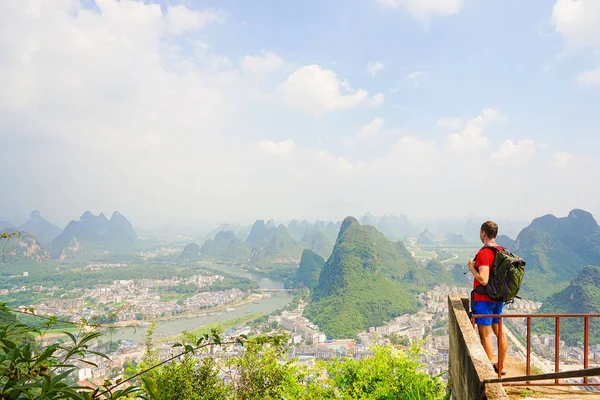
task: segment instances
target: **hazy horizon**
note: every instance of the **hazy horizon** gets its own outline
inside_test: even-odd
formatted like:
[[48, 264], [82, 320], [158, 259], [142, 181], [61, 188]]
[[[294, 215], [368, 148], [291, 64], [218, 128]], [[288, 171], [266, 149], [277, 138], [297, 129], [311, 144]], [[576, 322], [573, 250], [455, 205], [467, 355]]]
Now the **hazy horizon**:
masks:
[[8, 0], [0, 4], [0, 156], [4, 170], [0, 177], [0, 217], [23, 219], [34, 209], [61, 228], [87, 210], [109, 215], [117, 209], [136, 226], [243, 223], [259, 219], [340, 220], [346, 216], [405, 214], [413, 221], [432, 219], [463, 220], [471, 218], [526, 221], [545, 214], [563, 216], [576, 207], [600, 216], [600, 172], [597, 156], [600, 94], [600, 0], [521, 1], [517, 0], [367, 0], [353, 4], [339, 0], [323, 1], [250, 3], [242, 0], [139, 1], [131, 0]]

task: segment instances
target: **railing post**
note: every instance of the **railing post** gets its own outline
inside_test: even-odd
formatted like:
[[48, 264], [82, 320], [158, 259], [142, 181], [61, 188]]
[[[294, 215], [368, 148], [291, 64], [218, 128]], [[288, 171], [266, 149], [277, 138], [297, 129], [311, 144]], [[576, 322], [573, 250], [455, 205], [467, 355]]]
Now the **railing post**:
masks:
[[[588, 358], [589, 336], [589, 319], [586, 315], [586, 317], [584, 317], [584, 369], [587, 369], [589, 361]], [[583, 383], [586, 384], [588, 383], [588, 377], [584, 377], [584, 379]]]
[[[556, 316], [555, 319], [555, 372], [559, 372], [560, 362], [560, 317]], [[555, 384], [559, 384], [559, 380], [557, 377], [555, 380]]]
[[503, 339], [503, 324], [502, 317], [498, 317], [498, 333], [497, 337], [498, 351], [498, 378], [502, 378], [502, 372], [504, 369], [504, 358], [502, 355], [502, 351], [501, 351]]
[[[526, 345], [527, 349], [526, 347], [527, 352], [526, 357], [526, 375], [531, 375], [531, 318], [529, 315], [527, 318], [527, 324]], [[531, 383], [528, 380], [527, 383]]]

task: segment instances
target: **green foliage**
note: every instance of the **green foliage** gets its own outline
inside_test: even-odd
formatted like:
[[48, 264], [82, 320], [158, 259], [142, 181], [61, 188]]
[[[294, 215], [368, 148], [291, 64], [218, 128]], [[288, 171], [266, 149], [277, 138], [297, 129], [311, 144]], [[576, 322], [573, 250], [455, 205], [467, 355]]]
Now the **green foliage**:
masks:
[[200, 361], [188, 356], [179, 361], [175, 361], [147, 374], [143, 379], [146, 391], [151, 399], [156, 400], [169, 400], [173, 399], [184, 400], [220, 400], [226, 398], [228, 394], [228, 389], [219, 375], [219, 369], [214, 359], [211, 357], [204, 358]]
[[415, 345], [408, 354], [391, 347], [378, 347], [374, 349], [374, 356], [360, 361], [352, 359], [346, 359], [332, 362], [327, 365], [327, 369], [331, 383], [342, 394], [342, 398], [353, 399], [443, 399], [446, 394], [446, 387], [438, 377], [432, 377], [419, 370], [421, 365], [417, 360], [418, 351]]
[[17, 232], [0, 232], [0, 244], [2, 256], [2, 263], [4, 263], [5, 259], [5, 255], [6, 249], [11, 238], [20, 238], [21, 234], [19, 231], [15, 231]]
[[[103, 399], [116, 399], [125, 397], [139, 390], [135, 387], [112, 390], [107, 392], [77, 385], [68, 377], [77, 371], [76, 362], [82, 362], [95, 366], [87, 358], [93, 355], [108, 358], [103, 354], [90, 350], [91, 345], [98, 339], [100, 333], [94, 330], [87, 332], [83, 331], [77, 335], [65, 332], [67, 340], [65, 344], [55, 343], [47, 345], [40, 345], [33, 340], [22, 340], [31, 333], [42, 334], [40, 330], [18, 323], [6, 316], [7, 310], [3, 305], [0, 310], [5, 316], [2, 321], [9, 323], [0, 326], [0, 399], [74, 399], [78, 400]], [[46, 328], [51, 327], [54, 321], [50, 319]], [[112, 383], [107, 381], [104, 386], [110, 387]]]
[[[331, 338], [352, 337], [358, 332], [372, 326], [380, 325], [385, 321], [416, 309], [416, 301], [407, 288], [402, 286], [386, 277], [381, 270], [381, 263], [376, 247], [382, 252], [381, 259], [385, 262], [391, 261], [393, 250], [380, 244], [380, 240], [373, 242], [372, 237], [354, 218], [349, 217], [344, 220], [335, 246], [320, 275], [318, 284], [312, 293], [312, 300], [305, 310], [305, 315], [314, 322]], [[382, 240], [388, 241], [381, 235]]]
[[[320, 362], [312, 367], [298, 365], [297, 360], [288, 358], [287, 336], [282, 335], [249, 339], [243, 336], [225, 341], [217, 329], [199, 336], [187, 334], [185, 339], [172, 347], [182, 351], [163, 361], [159, 360], [157, 350], [152, 341], [155, 325], [150, 326], [146, 339], [146, 352], [140, 364], [127, 363], [125, 378], [113, 382], [107, 381], [98, 389], [78, 386], [68, 377], [76, 371], [75, 362], [89, 363], [89, 356], [94, 355], [107, 358], [104, 354], [90, 350], [91, 345], [98, 340], [99, 333], [94, 330], [75, 334], [65, 332], [66, 343], [57, 343], [38, 347], [36, 343], [20, 346], [14, 341], [15, 333], [32, 329], [14, 322], [15, 318], [5, 315], [3, 320], [9, 324], [0, 328], [0, 399], [66, 399], [89, 400], [129, 398], [133, 396], [154, 400], [178, 399], [182, 400], [211, 399], [237, 400], [274, 399], [442, 399], [446, 388], [438, 377], [430, 377], [420, 370], [417, 347], [406, 353], [390, 347], [374, 349], [374, 356], [360, 361], [349, 359]], [[243, 346], [244, 350], [240, 356], [225, 359], [213, 358], [206, 353], [207, 349], [215, 345], [227, 349], [233, 346]], [[226, 383], [222, 378], [222, 373], [229, 378]], [[49, 327], [56, 321], [50, 320]], [[42, 331], [34, 330], [38, 335]]]

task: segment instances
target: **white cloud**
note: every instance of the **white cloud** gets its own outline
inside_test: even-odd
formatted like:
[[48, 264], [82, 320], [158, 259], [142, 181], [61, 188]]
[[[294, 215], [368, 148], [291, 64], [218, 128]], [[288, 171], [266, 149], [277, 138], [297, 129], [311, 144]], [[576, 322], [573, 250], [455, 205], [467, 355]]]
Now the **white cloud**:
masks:
[[426, 83], [427, 81], [426, 71], [416, 71], [407, 75], [405, 78], [413, 87], [417, 88]]
[[[249, 220], [257, 218], [338, 218], [367, 211], [375, 213], [404, 212], [412, 217], [458, 216], [470, 213], [487, 213], [491, 207], [498, 214], [536, 216], [541, 208], [548, 211], [567, 204], [585, 208], [587, 199], [600, 199], [599, 187], [588, 183], [600, 180], [597, 167], [585, 165], [585, 175], [569, 155], [555, 155], [556, 147], [538, 148], [532, 162], [518, 174], [490, 163], [490, 151], [470, 152], [466, 158], [452, 150], [490, 147], [484, 131], [486, 124], [500, 116], [496, 110], [485, 110], [477, 117], [458, 125], [448, 142], [430, 140], [426, 132], [412, 133], [389, 147], [387, 132], [397, 132], [391, 121], [371, 120], [359, 133], [383, 144], [370, 153], [359, 148], [363, 162], [355, 162], [345, 156], [353, 150], [331, 144], [345, 133], [334, 119], [315, 119], [300, 113], [284, 113], [282, 107], [290, 106], [317, 114], [329, 111], [371, 107], [386, 101], [384, 95], [353, 88], [334, 72], [315, 65], [303, 67], [286, 78], [276, 94], [281, 103], [256, 102], [262, 92], [253, 74], [246, 73], [237, 57], [207, 43], [212, 36], [195, 34], [205, 20], [187, 17], [201, 11], [185, 10], [178, 23], [158, 6], [139, 1], [97, 0], [102, 12], [86, 9], [73, 0], [32, 1], [0, 0], [0, 161], [19, 166], [18, 173], [3, 174], [1, 189], [12, 196], [0, 196], [0, 210], [25, 214], [38, 207], [53, 221], [66, 223], [87, 209], [108, 212], [117, 208], [138, 225], [150, 223], [193, 223], [194, 219], [215, 222]], [[508, 178], [522, 197], [495, 199], [482, 203], [480, 198], [468, 195], [473, 187], [489, 184], [489, 176]], [[550, 175], [547, 169], [554, 161], [569, 165]], [[301, 143], [317, 143], [320, 138], [328, 149], [307, 147]], [[507, 137], [489, 137], [495, 146]]]
[[438, 127], [452, 129], [460, 129], [464, 124], [464, 122], [462, 118], [441, 118], [436, 123]]
[[489, 108], [482, 111], [478, 116], [467, 121], [464, 127], [460, 132], [449, 135], [448, 140], [448, 149], [451, 151], [464, 151], [468, 152], [473, 151], [483, 150], [489, 147], [489, 142], [487, 137], [483, 136], [483, 130], [486, 124], [500, 117], [500, 111]]
[[[168, 13], [165, 19], [167, 33], [175, 35], [180, 35], [188, 31], [199, 29], [212, 22], [224, 22], [224, 16], [222, 12], [215, 10], [209, 10], [199, 11], [193, 10], [184, 5], [176, 5], [168, 7]], [[117, 7], [112, 7], [112, 0], [100, 0], [98, 2], [101, 8], [103, 8], [101, 4], [108, 4], [112, 9], [117, 9]], [[130, 1], [126, 1], [123, 3], [134, 3]]]
[[241, 63], [242, 68], [253, 72], [260, 73], [271, 72], [276, 71], [280, 69], [285, 65], [285, 61], [275, 53], [263, 50], [262, 55], [258, 56], [253, 56], [247, 55], [242, 58]]
[[367, 66], [367, 69], [370, 74], [374, 76], [380, 71], [383, 70], [384, 67], [382, 63], [378, 61], [374, 63], [370, 62], [369, 62]]
[[491, 155], [492, 161], [498, 164], [505, 165], [520, 166], [528, 164], [535, 154], [537, 150], [535, 142], [528, 139], [514, 141], [510, 140], [505, 140], [500, 146], [498, 150]]
[[600, 47], [600, 1], [594, 0], [557, 0], [553, 8], [552, 17], [552, 22], [556, 31], [563, 36], [567, 44], [573, 48], [596, 47]]
[[229, 59], [229, 57], [222, 55], [212, 55], [214, 56], [210, 56], [211, 64], [213, 69], [216, 70], [226, 69], [231, 67], [233, 66], [233, 62]]
[[[291, 74], [286, 80], [280, 88], [280, 90], [288, 107], [308, 112], [316, 115], [320, 115], [324, 112], [351, 108], [363, 104], [369, 100], [369, 93], [364, 89], [353, 90], [347, 82], [339, 79], [337, 75], [333, 70], [321, 68], [319, 65], [314, 64], [302, 67]], [[377, 106], [383, 102], [383, 97], [378, 94], [372, 100]]]
[[379, 117], [375, 117], [372, 121], [367, 124], [363, 125], [357, 135], [358, 138], [368, 140], [377, 138], [383, 127], [385, 120]]
[[379, 0], [379, 3], [384, 6], [395, 9], [400, 7], [405, 9], [409, 12], [416, 18], [422, 21], [428, 21], [432, 16], [441, 15], [439, 16], [452, 15], [458, 13], [462, 5], [462, 0]]
[[584, 85], [600, 85], [600, 67], [596, 68], [598, 69], [592, 70], [588, 70], [583, 72], [578, 76], [577, 81], [579, 84]]
[[376, 107], [382, 105], [385, 101], [385, 95], [382, 93], [378, 93], [374, 95], [373, 95], [370, 101], [372, 106]]
[[295, 143], [292, 139], [288, 139], [280, 142], [268, 141], [263, 141], [259, 142], [258, 146], [261, 151], [268, 155], [283, 156], [288, 156], [292, 154], [296, 149]]
[[354, 147], [361, 143], [368, 142], [372, 143], [378, 141], [384, 125], [385, 121], [382, 117], [376, 117], [371, 121], [361, 126], [361, 128], [351, 137], [344, 140], [344, 145], [348, 147]]
[[554, 154], [553, 161], [553, 165], [558, 168], [563, 168], [568, 165], [574, 162], [575, 158], [576, 157], [572, 154], [563, 151], [559, 151]]

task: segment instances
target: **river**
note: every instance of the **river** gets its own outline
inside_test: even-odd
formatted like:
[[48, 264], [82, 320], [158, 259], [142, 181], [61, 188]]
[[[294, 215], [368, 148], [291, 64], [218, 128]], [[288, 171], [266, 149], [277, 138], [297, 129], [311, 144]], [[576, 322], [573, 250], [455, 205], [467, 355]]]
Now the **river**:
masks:
[[[274, 292], [272, 296], [258, 300], [257, 304], [253, 303], [249, 303], [236, 307], [234, 311], [230, 312], [223, 311], [199, 317], [183, 318], [173, 319], [169, 320], [157, 321], [154, 336], [157, 337], [178, 335], [183, 331], [191, 331], [202, 326], [236, 317], [257, 313], [262, 313], [269, 314], [276, 310], [284, 307], [291, 299], [291, 295], [286, 292]], [[231, 266], [216, 266], [210, 265], [209, 267], [214, 270], [219, 270], [225, 273], [236, 276], [245, 277], [257, 282], [261, 289], [283, 289], [283, 282], [271, 280], [263, 276], [247, 272]], [[112, 333], [112, 341], [123, 339], [132, 340], [136, 342], [143, 342], [148, 328], [146, 327], [119, 328]]]

